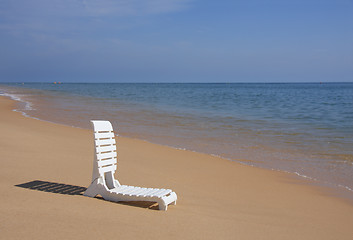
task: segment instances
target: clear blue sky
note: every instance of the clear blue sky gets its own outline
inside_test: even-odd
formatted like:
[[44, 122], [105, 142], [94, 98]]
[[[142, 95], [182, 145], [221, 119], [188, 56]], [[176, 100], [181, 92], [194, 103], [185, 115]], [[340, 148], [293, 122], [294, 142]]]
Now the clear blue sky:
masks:
[[52, 81], [73, 82], [274, 82], [353, 81], [353, 0], [210, 0], [7, 0], [0, 0], [0, 82]]

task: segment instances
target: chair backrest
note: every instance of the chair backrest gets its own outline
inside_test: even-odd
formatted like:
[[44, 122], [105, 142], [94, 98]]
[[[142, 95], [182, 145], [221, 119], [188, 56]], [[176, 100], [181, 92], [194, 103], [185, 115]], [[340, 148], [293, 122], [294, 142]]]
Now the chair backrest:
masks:
[[93, 180], [102, 177], [105, 181], [108, 188], [114, 188], [114, 174], [117, 168], [117, 154], [115, 137], [111, 123], [109, 121], [97, 120], [90, 120], [93, 126], [94, 132], [95, 156], [93, 170], [93, 177], [92, 175]]

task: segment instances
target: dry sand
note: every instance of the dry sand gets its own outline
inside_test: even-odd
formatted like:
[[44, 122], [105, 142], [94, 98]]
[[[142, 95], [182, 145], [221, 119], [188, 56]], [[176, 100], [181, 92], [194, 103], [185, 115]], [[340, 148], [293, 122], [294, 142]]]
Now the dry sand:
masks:
[[111, 238], [118, 239], [341, 239], [353, 239], [353, 204], [328, 193], [327, 189], [313, 186], [288, 174], [246, 166], [208, 155], [175, 149], [129, 138], [118, 138], [119, 159], [117, 177], [122, 184], [150, 187], [171, 188], [178, 194], [177, 206], [170, 206], [167, 212], [157, 210], [155, 205], [140, 203], [113, 203], [97, 198], [84, 197], [79, 192], [89, 185], [91, 178], [93, 154], [92, 130], [80, 129], [24, 117], [20, 113], [12, 111], [16, 102], [0, 96], [0, 165], [0, 239], [107, 239]]

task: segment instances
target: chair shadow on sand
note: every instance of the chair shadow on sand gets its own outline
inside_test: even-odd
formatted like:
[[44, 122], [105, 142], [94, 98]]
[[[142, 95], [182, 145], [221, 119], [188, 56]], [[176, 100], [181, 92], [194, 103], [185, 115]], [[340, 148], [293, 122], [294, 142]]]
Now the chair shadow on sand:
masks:
[[[18, 187], [23, 188], [40, 191], [53, 193], [57, 194], [72, 195], [83, 195], [87, 188], [85, 187], [78, 186], [52, 182], [38, 180], [34, 180], [29, 182], [16, 185], [14, 186]], [[137, 201], [135, 202], [118, 202], [117, 204], [127, 205], [129, 206], [158, 210], [158, 206], [155, 202]], [[105, 200], [100, 196], [99, 195], [95, 197], [95, 198], [109, 202]], [[116, 203], [114, 202], [110, 202], [111, 203]]]

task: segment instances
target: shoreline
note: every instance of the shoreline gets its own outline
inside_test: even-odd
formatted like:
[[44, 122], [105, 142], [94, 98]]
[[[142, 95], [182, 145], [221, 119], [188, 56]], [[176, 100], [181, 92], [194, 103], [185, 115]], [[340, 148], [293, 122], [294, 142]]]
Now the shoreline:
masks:
[[53, 191], [25, 188], [26, 184], [36, 181], [86, 188], [91, 180], [93, 153], [92, 130], [81, 129], [30, 118], [13, 111], [16, 102], [0, 95], [0, 129], [5, 137], [0, 139], [0, 157], [2, 161], [0, 189], [2, 193], [0, 211], [7, 218], [1, 220], [2, 238], [21, 239], [25, 238], [46, 239], [63, 238], [69, 236], [74, 239], [96, 239], [100, 237], [119, 237], [129, 239], [143, 238], [170, 239], [256, 239], [350, 239], [352, 235], [353, 207], [351, 203], [332, 194], [329, 189], [310, 185], [309, 181], [301, 180], [284, 173], [248, 166], [205, 154], [175, 149], [135, 139], [118, 137], [118, 169], [116, 176], [121, 183], [138, 186], [172, 188], [178, 195], [178, 203], [166, 212], [155, 211], [154, 207], [144, 205], [140, 203], [127, 204], [104, 201], [98, 198], [88, 198], [78, 194], [57, 193]]
[[[338, 197], [343, 198], [349, 201], [353, 204], [353, 189], [345, 185], [337, 183], [327, 181], [322, 179], [318, 179], [314, 176], [311, 176], [304, 173], [301, 173], [294, 169], [288, 170], [283, 169], [272, 166], [260, 165], [256, 163], [257, 161], [250, 158], [244, 158], [238, 159], [234, 158], [230, 158], [216, 154], [209, 153], [205, 152], [201, 152], [183, 147], [179, 147], [166, 144], [163, 144], [146, 139], [137, 137], [127, 136], [119, 134], [124, 137], [139, 140], [145, 141], [149, 143], [155, 144], [168, 147], [179, 150], [182, 150], [209, 155], [229, 161], [234, 162], [245, 165], [262, 169], [270, 170], [275, 172], [279, 172], [291, 175], [294, 177], [299, 178], [299, 180], [307, 180], [311, 182], [311, 185], [325, 187], [323, 188], [328, 188], [330, 192], [336, 194]], [[33, 116], [26, 112], [33, 108], [33, 103], [20, 97], [4, 92], [3, 96], [10, 98], [15, 101], [18, 105], [23, 104], [25, 109], [19, 109], [15, 108], [14, 111], [21, 113], [23, 116], [51, 123], [78, 128], [90, 130], [90, 126], [77, 126], [71, 125], [67, 123], [53, 120], [49, 120], [43, 119], [43, 116], [39, 117]], [[10, 86], [10, 89], [17, 87]]]

